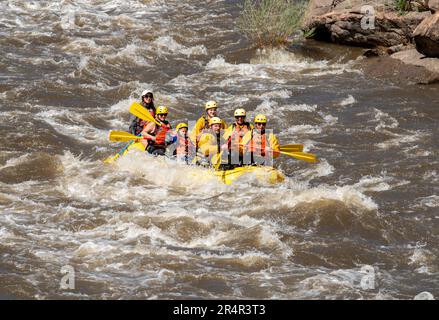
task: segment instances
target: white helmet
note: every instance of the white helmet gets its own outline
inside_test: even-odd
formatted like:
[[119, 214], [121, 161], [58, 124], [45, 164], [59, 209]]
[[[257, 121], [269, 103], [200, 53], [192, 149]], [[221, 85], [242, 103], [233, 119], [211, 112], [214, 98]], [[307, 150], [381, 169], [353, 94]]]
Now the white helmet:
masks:
[[143, 97], [148, 93], [152, 93], [152, 90], [146, 89], [148, 90], [145, 90], [142, 92], [141, 97]]

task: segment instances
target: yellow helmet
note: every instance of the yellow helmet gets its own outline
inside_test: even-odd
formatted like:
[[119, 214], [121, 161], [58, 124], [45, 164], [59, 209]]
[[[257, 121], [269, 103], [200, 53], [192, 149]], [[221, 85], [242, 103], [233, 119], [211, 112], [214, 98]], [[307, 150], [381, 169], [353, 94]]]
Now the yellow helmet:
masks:
[[177, 131], [183, 128], [188, 128], [188, 127], [187, 123], [181, 122], [183, 123], [179, 123], [176, 127], [176, 129]]
[[208, 101], [205, 105], [205, 110], [206, 110], [213, 108], [217, 108], [217, 105], [216, 101], [215, 101], [211, 100], [213, 101]]
[[222, 124], [222, 120], [218, 117], [211, 117], [213, 118], [209, 119], [209, 126], [213, 125], [214, 124]]
[[255, 117], [254, 122], [257, 123], [267, 123], [267, 119], [265, 115], [263, 114], [259, 114]]
[[168, 108], [165, 106], [159, 106], [156, 110], [156, 115], [167, 114], [168, 114]]
[[240, 108], [238, 110], [237, 108], [234, 112], [234, 116], [236, 117], [240, 116], [244, 116], [245, 118], [246, 114], [246, 111], [244, 109]]

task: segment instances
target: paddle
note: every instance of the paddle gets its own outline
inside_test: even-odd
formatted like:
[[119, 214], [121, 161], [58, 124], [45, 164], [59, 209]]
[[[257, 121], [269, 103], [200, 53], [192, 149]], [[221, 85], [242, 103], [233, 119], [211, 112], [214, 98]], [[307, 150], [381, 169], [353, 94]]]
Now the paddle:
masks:
[[[295, 158], [301, 160], [312, 163], [316, 163], [317, 161], [316, 157], [314, 154], [301, 152], [290, 152], [280, 151], [281, 154], [287, 155]], [[275, 150], [274, 152], [276, 152]]]
[[290, 152], [302, 152], [304, 147], [302, 144], [290, 144], [286, 145], [281, 145], [280, 148], [281, 151]]
[[[118, 157], [124, 153], [127, 148], [133, 144], [136, 140], [137, 139], [141, 139], [141, 134], [140, 134], [137, 136], [131, 134], [126, 132], [118, 131], [111, 131], [109, 137], [111, 141], [116, 141], [116, 140], [112, 140], [111, 140], [112, 132], [116, 132], [121, 133], [126, 135], [130, 135], [130, 139], [125, 141], [130, 141], [128, 144], [117, 153], [113, 156], [111, 156], [107, 157], [104, 161], [104, 163], [108, 164], [114, 162]], [[124, 140], [117, 140], [118, 141], [122, 141]]]
[[110, 131], [109, 136], [109, 140], [113, 142], [126, 142], [128, 141], [141, 139], [141, 137], [136, 136], [130, 133], [123, 131]]
[[221, 153], [216, 153], [216, 154], [212, 156], [211, 161], [212, 165], [217, 171], [219, 167], [220, 167], [222, 155], [223, 153], [223, 151], [219, 152]]
[[161, 126], [161, 123], [155, 119], [147, 109], [140, 104], [136, 102], [133, 102], [130, 107], [129, 110], [129, 112], [141, 119], [147, 121], [151, 122], [155, 122], [157, 125]]
[[[278, 153], [290, 156], [295, 158], [301, 160], [308, 162], [313, 163], [317, 162], [316, 156], [314, 154], [301, 152], [297, 151], [297, 152], [293, 152], [285, 151], [281, 149], [280, 151], [272, 150], [267, 150], [267, 151], [275, 153]], [[295, 147], [296, 149], [297, 150], [298, 148], [299, 147]], [[288, 145], [291, 146], [295, 146], [293, 145]], [[259, 149], [257, 149], [257, 150], [261, 150]], [[254, 146], [253, 148], [255, 148], [256, 149]], [[254, 153], [254, 149], [253, 150]]]

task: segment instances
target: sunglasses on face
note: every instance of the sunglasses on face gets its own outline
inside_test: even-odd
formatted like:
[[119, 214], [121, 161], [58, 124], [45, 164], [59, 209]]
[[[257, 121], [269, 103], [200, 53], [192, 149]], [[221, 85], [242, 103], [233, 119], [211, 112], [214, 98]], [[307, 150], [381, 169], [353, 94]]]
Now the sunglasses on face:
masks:
[[167, 116], [167, 114], [160, 114], [157, 116]]

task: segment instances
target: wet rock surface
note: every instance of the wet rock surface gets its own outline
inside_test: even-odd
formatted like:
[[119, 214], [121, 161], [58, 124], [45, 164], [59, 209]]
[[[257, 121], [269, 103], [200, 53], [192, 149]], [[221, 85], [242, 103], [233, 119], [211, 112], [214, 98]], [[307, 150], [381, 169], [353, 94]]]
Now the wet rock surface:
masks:
[[421, 53], [428, 57], [439, 57], [439, 11], [432, 16], [425, 19], [420, 23], [414, 31], [414, 40], [416, 44], [416, 49]]

